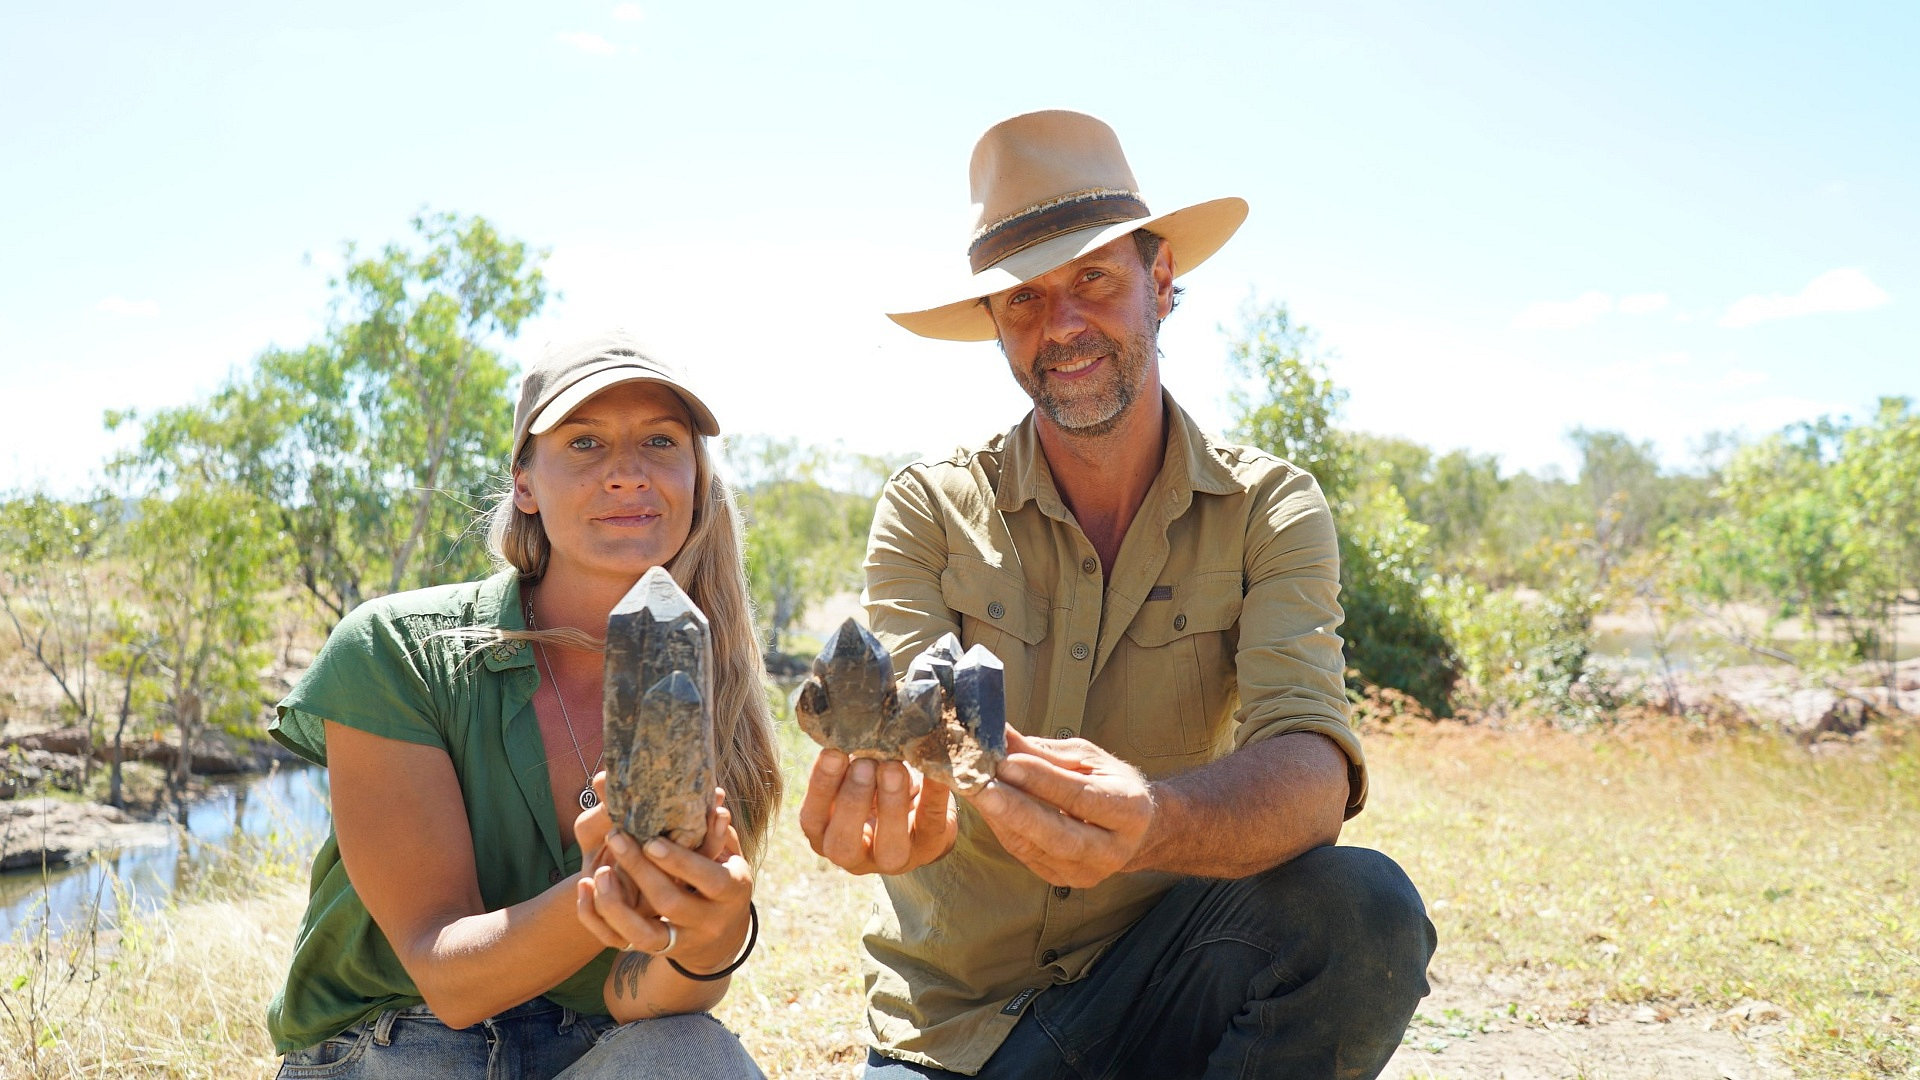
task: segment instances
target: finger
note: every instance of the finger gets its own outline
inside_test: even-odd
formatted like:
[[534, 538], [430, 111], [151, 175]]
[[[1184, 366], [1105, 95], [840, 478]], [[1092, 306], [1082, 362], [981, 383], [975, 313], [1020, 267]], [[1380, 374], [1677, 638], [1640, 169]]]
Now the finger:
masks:
[[726, 808], [724, 788], [715, 787], [715, 801], [708, 811], [706, 832], [702, 845], [698, 848], [699, 853], [711, 859], [718, 858], [726, 838], [727, 827], [731, 821], [731, 812]]
[[870, 866], [871, 824], [875, 798], [874, 761], [865, 758], [852, 760], [841, 782], [839, 792], [832, 805], [831, 816], [824, 833], [821, 852], [838, 865], [849, 868]]
[[914, 838], [909, 817], [913, 800], [910, 777], [906, 766], [901, 762], [882, 762], [877, 769], [877, 793], [872, 842], [871, 858], [875, 867], [884, 873], [894, 873], [906, 868], [913, 852]]
[[656, 837], [643, 846], [645, 857], [665, 876], [709, 899], [730, 898], [742, 890], [745, 884], [737, 875], [731, 860], [717, 862], [697, 852], [690, 851]]
[[1111, 832], [1096, 825], [1078, 821], [1018, 789], [994, 780], [973, 796], [972, 803], [1004, 843], [1010, 838], [1017, 838], [1045, 856], [1051, 862], [1068, 865], [1083, 861], [1089, 853], [1111, 838]]
[[1108, 828], [1121, 828], [1139, 815], [1140, 801], [1146, 798], [1144, 783], [1131, 790], [1116, 777], [1062, 767], [1042, 758], [1023, 755], [1018, 759], [1010, 758], [1002, 761], [995, 780], [1086, 822]]
[[920, 791], [915, 801], [912, 829], [912, 845], [917, 861], [924, 863], [945, 849], [948, 839], [957, 828], [957, 813], [950, 790], [943, 782], [922, 774]]
[[612, 948], [623, 948], [628, 943], [613, 930], [599, 914], [595, 897], [595, 883], [592, 877], [582, 877], [575, 880], [576, 902], [576, 912], [579, 920], [592, 936], [603, 945]]
[[825, 833], [832, 816], [832, 809], [849, 763], [848, 756], [839, 750], [827, 749], [819, 753], [809, 775], [807, 788], [799, 813], [800, 825], [815, 853], [821, 853]]
[[628, 902], [624, 895], [624, 886], [611, 868], [600, 868], [593, 878], [593, 892], [595, 911], [609, 929], [619, 937], [623, 948], [627, 943], [642, 951], [655, 952], [667, 946], [669, 936], [665, 924], [658, 918], [644, 913]]
[[1093, 744], [1077, 738], [1057, 739], [1032, 738], [1021, 736], [1016, 739], [1013, 732], [1009, 732], [1008, 747], [1008, 758], [1018, 755], [1041, 759], [1064, 767], [1085, 769], [1092, 759], [1095, 748]]

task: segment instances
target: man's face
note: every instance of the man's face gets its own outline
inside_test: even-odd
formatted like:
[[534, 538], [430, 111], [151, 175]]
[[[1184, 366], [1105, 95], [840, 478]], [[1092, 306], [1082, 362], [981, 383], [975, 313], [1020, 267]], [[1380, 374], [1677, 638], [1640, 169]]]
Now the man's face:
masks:
[[1158, 322], [1171, 309], [1172, 263], [1169, 248], [1163, 244], [1152, 266], [1143, 265], [1132, 237], [1125, 236], [1045, 275], [987, 299], [1013, 375], [1044, 417], [1065, 433], [1087, 437], [1103, 436], [1114, 428], [1156, 377]]

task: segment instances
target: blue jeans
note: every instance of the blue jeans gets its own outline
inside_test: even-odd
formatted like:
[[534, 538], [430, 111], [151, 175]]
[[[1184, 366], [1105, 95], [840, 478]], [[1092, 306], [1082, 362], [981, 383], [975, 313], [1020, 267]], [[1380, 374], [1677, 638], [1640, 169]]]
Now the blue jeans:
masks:
[[[1167, 1080], [1171, 1078], [1372, 1078], [1382, 1070], [1398, 1046], [1419, 999], [1429, 992], [1425, 973], [1437, 939], [1416, 889], [1396, 863], [1376, 851], [1353, 847], [1321, 847], [1266, 872], [1239, 880], [1188, 879], [1176, 886], [1098, 960], [1084, 979], [1042, 992], [978, 1075], [991, 1080]], [[957, 1073], [885, 1058], [870, 1051], [865, 1080], [959, 1077]]]
[[447, 1028], [425, 1005], [385, 1012], [314, 1046], [287, 1054], [277, 1075], [282, 1080], [404, 1080], [420, 1077], [458, 1077], [491, 1080], [610, 1080], [615, 1077], [708, 1078], [715, 1080], [764, 1077], [734, 1035], [707, 1013], [684, 1014], [617, 1025], [607, 1016], [584, 1016], [539, 997], [465, 1029]]

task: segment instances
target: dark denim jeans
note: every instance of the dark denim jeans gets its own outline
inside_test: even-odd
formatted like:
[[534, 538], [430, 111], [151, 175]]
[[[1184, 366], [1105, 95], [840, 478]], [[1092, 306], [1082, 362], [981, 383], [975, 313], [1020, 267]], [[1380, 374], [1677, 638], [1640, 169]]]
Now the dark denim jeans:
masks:
[[[978, 1075], [991, 1080], [1168, 1080], [1172, 1078], [1374, 1078], [1397, 1049], [1419, 999], [1427, 993], [1426, 968], [1437, 940], [1417, 890], [1396, 863], [1376, 851], [1353, 847], [1322, 847], [1259, 875], [1237, 880], [1188, 879], [1177, 886], [1098, 961], [1085, 979], [1043, 991]], [[865, 1080], [953, 1077], [961, 1075], [869, 1054]]]
[[708, 1013], [686, 1014], [617, 1025], [606, 1016], [584, 1016], [539, 998], [465, 1029], [448, 1028], [425, 1006], [386, 1012], [315, 1046], [284, 1056], [278, 1080], [410, 1080], [421, 1077], [461, 1077], [476, 1080], [606, 1080], [617, 1077], [709, 1078], [716, 1080], [763, 1077], [736, 1037]]

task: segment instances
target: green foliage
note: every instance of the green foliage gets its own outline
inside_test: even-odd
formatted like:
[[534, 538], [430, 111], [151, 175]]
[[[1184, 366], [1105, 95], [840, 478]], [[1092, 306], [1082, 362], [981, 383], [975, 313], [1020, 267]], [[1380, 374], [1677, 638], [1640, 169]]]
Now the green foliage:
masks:
[[1592, 692], [1577, 692], [1590, 679], [1591, 625], [1596, 606], [1596, 594], [1573, 580], [1543, 595], [1514, 588], [1491, 589], [1462, 576], [1451, 576], [1435, 583], [1431, 593], [1448, 640], [1458, 652], [1462, 678], [1456, 704], [1496, 717], [1530, 714], [1562, 721], [1597, 718], [1605, 698]]
[[[140, 500], [127, 522], [125, 543], [134, 581], [148, 603], [138, 622], [145, 667], [161, 683], [166, 715], [180, 735], [183, 750], [208, 726], [257, 735], [261, 672], [268, 657], [263, 645], [272, 630], [266, 607], [266, 594], [279, 586], [285, 539], [274, 529], [274, 510], [246, 491], [195, 484]], [[181, 753], [172, 781], [183, 788], [190, 768], [189, 753]]]
[[1243, 332], [1229, 347], [1234, 367], [1256, 387], [1255, 392], [1236, 391], [1233, 398], [1240, 418], [1231, 435], [1239, 440], [1265, 449], [1313, 473], [1330, 501], [1340, 538], [1342, 599], [1346, 620], [1343, 630], [1347, 666], [1360, 681], [1407, 692], [1433, 713], [1447, 715], [1456, 662], [1421, 586], [1430, 572], [1429, 528], [1413, 520], [1393, 476], [1425, 468], [1425, 451], [1406, 443], [1354, 440], [1334, 427], [1346, 394], [1331, 381], [1310, 329], [1294, 322], [1282, 304], [1248, 307]]
[[110, 415], [109, 423], [140, 422], [139, 448], [115, 462], [115, 473], [162, 489], [190, 483], [235, 487], [268, 506], [289, 538], [300, 582], [335, 619], [370, 595], [486, 572], [483, 546], [468, 539], [475, 513], [506, 466], [511, 439], [510, 371], [492, 344], [511, 337], [547, 300], [542, 253], [501, 237], [486, 219], [424, 214], [414, 219], [416, 246], [389, 245], [374, 257], [359, 257], [350, 244], [345, 278], [335, 282], [334, 323], [322, 339], [298, 350], [268, 349], [205, 401], [144, 416]]
[[1457, 676], [1457, 659], [1426, 592], [1428, 527], [1412, 520], [1397, 488], [1382, 475], [1362, 484], [1353, 497], [1342, 501], [1336, 515], [1339, 530], [1348, 664], [1363, 682], [1403, 690], [1436, 716], [1451, 713], [1451, 695]]
[[[835, 593], [860, 587], [865, 542], [876, 498], [885, 474], [871, 459], [845, 458], [818, 447], [801, 447], [796, 441], [754, 437], [728, 444], [727, 461], [740, 481], [739, 501], [748, 523], [745, 542], [749, 582], [766, 651], [779, 652], [788, 629], [810, 606]], [[851, 492], [830, 486], [837, 472], [841, 483], [859, 489]]]
[[1325, 357], [1317, 350], [1317, 337], [1308, 327], [1294, 322], [1283, 303], [1244, 307], [1240, 334], [1228, 344], [1232, 368], [1254, 385], [1254, 393], [1236, 388], [1230, 396], [1238, 420], [1229, 435], [1237, 441], [1264, 449], [1313, 474], [1331, 503], [1346, 493], [1354, 465], [1353, 449], [1334, 426], [1347, 395], [1329, 377]]

